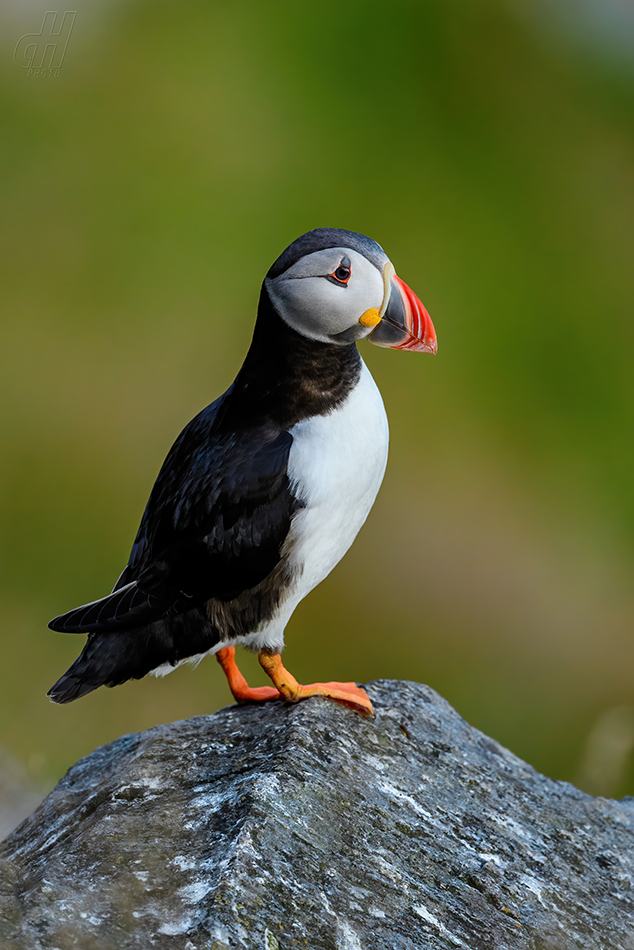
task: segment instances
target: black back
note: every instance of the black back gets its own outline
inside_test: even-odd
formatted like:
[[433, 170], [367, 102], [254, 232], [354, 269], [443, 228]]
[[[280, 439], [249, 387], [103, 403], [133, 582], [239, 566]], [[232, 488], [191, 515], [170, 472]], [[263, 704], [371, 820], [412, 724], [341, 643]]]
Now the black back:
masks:
[[196, 416], [179, 436], [163, 464], [153, 488], [126, 567], [112, 595], [55, 619], [49, 626], [67, 632], [100, 631], [138, 627], [169, 614], [181, 613], [212, 599], [227, 603], [262, 582], [278, 566], [293, 515], [304, 502], [291, 489], [287, 469], [292, 437], [289, 431], [298, 421], [331, 411], [344, 400], [359, 378], [362, 363], [354, 344], [334, 345], [308, 340], [286, 325], [276, 313], [263, 286], [252, 344], [235, 382], [226, 393]]

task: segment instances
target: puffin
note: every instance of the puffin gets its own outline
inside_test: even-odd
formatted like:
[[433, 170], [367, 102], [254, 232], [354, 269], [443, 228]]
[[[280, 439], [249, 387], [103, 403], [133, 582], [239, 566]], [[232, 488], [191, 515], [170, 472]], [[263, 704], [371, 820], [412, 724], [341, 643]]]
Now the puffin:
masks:
[[[88, 634], [81, 654], [47, 693], [54, 703], [69, 703], [102, 686], [112, 687], [148, 674], [165, 675], [181, 664], [215, 654], [237, 703], [327, 697], [364, 714], [374, 713], [367, 693], [354, 682], [300, 684], [281, 662], [285, 628], [298, 603], [329, 574], [349, 548], [370, 512], [384, 475], [388, 452], [388, 424], [381, 395], [356, 346], [364, 338], [381, 347], [434, 354], [437, 348], [434, 326], [421, 300], [399, 277], [382, 247], [367, 236], [342, 228], [317, 228], [298, 237], [274, 262], [263, 281], [251, 345], [234, 383], [184, 428], [166, 457], [151, 492], [128, 561], [110, 594], [60, 615], [48, 624], [53, 631]], [[250, 687], [236, 664], [235, 647], [255, 652], [272, 686]]]

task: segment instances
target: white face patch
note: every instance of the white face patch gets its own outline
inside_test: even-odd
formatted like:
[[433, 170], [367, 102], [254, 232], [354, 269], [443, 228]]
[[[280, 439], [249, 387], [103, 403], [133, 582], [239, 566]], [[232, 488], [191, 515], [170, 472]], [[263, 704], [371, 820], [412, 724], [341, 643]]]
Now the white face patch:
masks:
[[[273, 304], [284, 321], [303, 336], [325, 343], [350, 342], [350, 339], [336, 340], [337, 335], [354, 328], [354, 339], [361, 339], [372, 331], [373, 327], [359, 324], [360, 317], [370, 309], [380, 310], [384, 294], [384, 286], [382, 272], [358, 252], [345, 247], [323, 249], [303, 257], [281, 275], [273, 279], [266, 279], [265, 283]], [[350, 276], [346, 285], [330, 279], [345, 258], [349, 262]]]

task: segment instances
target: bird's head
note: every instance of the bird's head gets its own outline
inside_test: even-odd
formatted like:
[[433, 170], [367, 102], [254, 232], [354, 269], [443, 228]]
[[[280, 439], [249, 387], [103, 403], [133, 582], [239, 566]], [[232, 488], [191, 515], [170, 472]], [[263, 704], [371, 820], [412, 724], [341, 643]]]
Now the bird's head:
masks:
[[437, 348], [435, 331], [430, 317], [420, 299], [395, 273], [394, 267], [380, 245], [364, 235], [342, 229], [319, 228], [302, 235], [285, 250], [271, 267], [265, 279], [265, 286], [274, 307], [286, 324], [305, 337], [324, 343], [345, 344], [366, 338], [377, 345], [420, 352], [435, 353]]

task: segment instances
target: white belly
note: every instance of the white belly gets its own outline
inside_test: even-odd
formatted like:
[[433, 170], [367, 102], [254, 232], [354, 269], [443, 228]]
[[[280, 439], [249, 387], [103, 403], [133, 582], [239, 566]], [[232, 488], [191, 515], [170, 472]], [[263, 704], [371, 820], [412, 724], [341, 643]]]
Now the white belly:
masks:
[[386, 414], [380, 393], [367, 367], [363, 364], [359, 382], [343, 404], [329, 415], [317, 416], [298, 424], [290, 430], [293, 437], [288, 469], [293, 491], [306, 505], [293, 517], [288, 540], [295, 579], [272, 619], [250, 635], [238, 641], [249, 649], [269, 649], [281, 652], [284, 645], [284, 629], [298, 603], [330, 573], [349, 548], [366, 519], [381, 485], [387, 461], [389, 434]]
[[294, 491], [307, 506], [296, 514], [291, 529], [291, 537], [294, 543], [291, 558], [300, 572], [291, 599], [294, 607], [304, 596], [326, 577], [347, 551], [367, 517], [377, 495], [386, 467], [389, 437], [387, 419], [380, 392], [364, 363], [358, 384], [341, 406], [328, 415], [314, 417], [298, 424], [291, 431], [293, 442], [289, 459], [289, 473]]

